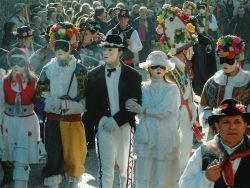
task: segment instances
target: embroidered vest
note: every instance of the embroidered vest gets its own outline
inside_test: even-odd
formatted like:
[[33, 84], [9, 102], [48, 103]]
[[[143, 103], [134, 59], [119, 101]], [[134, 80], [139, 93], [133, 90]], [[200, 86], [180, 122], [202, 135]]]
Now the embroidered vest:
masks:
[[[224, 152], [219, 148], [223, 147], [219, 143], [218, 136], [217, 136], [212, 140], [207, 143], [207, 145], [203, 145], [201, 146], [202, 160], [202, 170], [205, 171], [210, 163], [212, 163], [215, 159], [220, 160], [220, 154]], [[235, 181], [234, 188], [249, 188], [250, 186], [249, 170], [250, 168], [250, 156], [246, 156], [248, 157], [241, 158], [241, 160], [238, 168], [235, 174]], [[243, 143], [236, 149], [234, 153], [241, 153], [245, 151], [250, 149], [250, 144], [249, 140], [247, 136], [245, 136], [244, 139]], [[225, 182], [223, 176], [220, 179], [215, 182], [214, 187], [215, 188], [228, 188], [228, 187]]]
[[[218, 107], [221, 102], [223, 99], [224, 98], [225, 86], [220, 85], [215, 82], [212, 76], [212, 78], [209, 79], [205, 86], [205, 97], [207, 101], [209, 107]], [[249, 103], [250, 105], [250, 81], [248, 84], [241, 87], [234, 87], [232, 95], [232, 98], [238, 101], [247, 106]]]

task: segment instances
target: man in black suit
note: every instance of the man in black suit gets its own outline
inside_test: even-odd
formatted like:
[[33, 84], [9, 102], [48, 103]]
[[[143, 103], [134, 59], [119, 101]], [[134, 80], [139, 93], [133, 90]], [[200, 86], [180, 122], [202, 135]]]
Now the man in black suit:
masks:
[[123, 188], [130, 187], [132, 184], [131, 180], [133, 163], [131, 141], [132, 131], [135, 124], [135, 114], [130, 112], [124, 107], [127, 100], [132, 98], [141, 103], [141, 76], [136, 70], [120, 62], [120, 58], [125, 48], [120, 37], [117, 35], [108, 35], [105, 41], [101, 44], [104, 48], [104, 57], [105, 65], [102, 65], [90, 71], [88, 77], [86, 84], [86, 107], [91, 121], [93, 121], [94, 125], [98, 127], [97, 134], [97, 152], [99, 163], [98, 187], [107, 188], [113, 187], [114, 171], [114, 166], [119, 167], [120, 173], [120, 187]]

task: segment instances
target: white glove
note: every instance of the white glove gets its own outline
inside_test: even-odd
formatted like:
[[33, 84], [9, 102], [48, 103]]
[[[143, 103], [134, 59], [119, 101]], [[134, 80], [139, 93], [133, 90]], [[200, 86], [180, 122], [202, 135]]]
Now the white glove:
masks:
[[136, 99], [130, 98], [132, 99], [128, 99], [125, 104], [126, 109], [130, 112], [132, 112], [138, 114], [142, 114], [144, 110], [143, 110], [142, 106], [137, 103], [137, 99]]
[[106, 131], [111, 133], [112, 132], [118, 129], [119, 127], [115, 121], [112, 117], [110, 117], [106, 119], [103, 124], [103, 129]]
[[58, 99], [52, 97], [48, 97], [50, 98], [45, 99], [45, 109], [43, 109], [47, 112], [57, 113], [60, 112], [61, 108], [61, 101], [62, 100]]
[[52, 103], [51, 102], [50, 107], [56, 111], [61, 109], [61, 99], [54, 99]]

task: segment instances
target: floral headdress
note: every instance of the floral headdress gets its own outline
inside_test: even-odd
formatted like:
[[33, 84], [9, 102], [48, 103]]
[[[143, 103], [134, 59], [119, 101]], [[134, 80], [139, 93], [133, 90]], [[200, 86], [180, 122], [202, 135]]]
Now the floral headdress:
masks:
[[26, 26], [21, 26], [23, 27], [17, 28], [17, 34], [18, 38], [25, 38], [33, 36], [33, 31], [30, 27]]
[[195, 13], [196, 9], [196, 4], [190, 1], [187, 1], [183, 3], [183, 5], [182, 10], [185, 11], [186, 9], [190, 9], [193, 15]]
[[[162, 9], [161, 13], [157, 16], [158, 25], [156, 29], [157, 33], [161, 35], [162, 35], [160, 41], [164, 46], [164, 51], [169, 53], [170, 55], [174, 55], [179, 52], [177, 51], [179, 50], [188, 48], [190, 46], [194, 45], [198, 40], [197, 36], [195, 33], [195, 27], [192, 23], [188, 23], [190, 19], [190, 17], [188, 14], [184, 14], [181, 9], [177, 7], [173, 7], [169, 4], [165, 4]], [[174, 20], [177, 18], [177, 21]], [[170, 22], [167, 24], [165, 23]]]
[[227, 35], [218, 39], [217, 44], [216, 52], [219, 57], [223, 58], [234, 59], [234, 58], [238, 61], [243, 60], [244, 56], [244, 49], [245, 45], [242, 39], [239, 37], [231, 35]]
[[68, 41], [71, 45], [71, 49], [74, 50], [78, 48], [78, 31], [77, 27], [70, 23], [66, 22], [59, 22], [51, 27], [49, 37], [50, 35], [50, 42], [54, 42], [53, 43], [57, 40], [63, 40]]

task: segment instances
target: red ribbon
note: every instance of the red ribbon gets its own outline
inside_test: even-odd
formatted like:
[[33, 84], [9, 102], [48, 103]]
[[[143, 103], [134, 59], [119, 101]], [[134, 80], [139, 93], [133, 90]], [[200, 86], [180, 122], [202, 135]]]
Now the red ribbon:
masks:
[[226, 184], [229, 186], [234, 186], [235, 178], [234, 176], [233, 169], [232, 161], [236, 160], [234, 159], [243, 158], [249, 156], [250, 156], [250, 150], [248, 150], [242, 153], [236, 154], [235, 154], [229, 157], [226, 157], [224, 161], [224, 166], [223, 170], [225, 175]]

